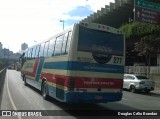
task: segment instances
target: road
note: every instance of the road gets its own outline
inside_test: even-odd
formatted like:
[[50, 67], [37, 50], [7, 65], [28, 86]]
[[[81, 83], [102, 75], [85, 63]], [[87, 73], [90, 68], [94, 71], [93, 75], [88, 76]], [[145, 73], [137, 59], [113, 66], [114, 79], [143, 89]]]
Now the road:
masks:
[[[74, 111], [62, 111], [65, 110], [73, 110], [77, 109], [84, 110], [102, 110], [107, 112], [111, 112], [115, 110], [120, 110], [124, 111], [131, 110], [160, 110], [160, 94], [156, 94], [151, 92], [150, 94], [137, 93], [133, 93], [126, 91], [123, 92], [123, 96], [122, 101], [103, 104], [67, 104], [61, 103], [51, 98], [47, 101], [42, 98], [41, 93], [41, 92], [30, 86], [25, 86], [22, 80], [21, 79], [20, 72], [13, 70], [7, 70], [5, 82], [3, 92], [2, 102], [1, 105], [1, 110], [57, 110], [56, 115], [54, 118], [59, 119], [67, 119], [65, 118], [72, 119], [80, 119], [84, 118], [89, 119], [87, 118], [97, 119], [97, 117], [93, 116], [85, 116], [81, 117], [80, 115], [74, 114]], [[14, 116], [16, 117], [0, 117], [0, 119], [28, 119], [27, 117], [20, 117]], [[48, 119], [49, 118], [53, 118], [53, 116], [46, 116], [42, 117], [38, 117], [38, 119], [44, 118]], [[101, 116], [98, 118], [106, 118], [106, 116]], [[125, 118], [125, 116], [120, 116], [117, 118]], [[37, 117], [29, 117], [30, 119], [34, 119]], [[135, 116], [130, 116], [130, 118], [135, 118]], [[142, 116], [139, 118], [144, 118], [146, 119], [146, 117]], [[155, 116], [154, 116], [154, 118], [159, 118]], [[62, 116], [60, 115], [63, 114]], [[150, 115], [149, 118], [151, 117]]]

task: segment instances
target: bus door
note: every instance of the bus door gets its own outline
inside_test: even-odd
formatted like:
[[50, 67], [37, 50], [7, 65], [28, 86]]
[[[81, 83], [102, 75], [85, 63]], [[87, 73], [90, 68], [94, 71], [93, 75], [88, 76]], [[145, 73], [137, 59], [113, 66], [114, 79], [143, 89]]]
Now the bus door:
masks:
[[[39, 59], [39, 61], [36, 75], [35, 80], [36, 81], [38, 82], [40, 78], [41, 73], [44, 62], [44, 58], [40, 58], [42, 59]], [[38, 59], [37, 58], [37, 60], [38, 60]]]

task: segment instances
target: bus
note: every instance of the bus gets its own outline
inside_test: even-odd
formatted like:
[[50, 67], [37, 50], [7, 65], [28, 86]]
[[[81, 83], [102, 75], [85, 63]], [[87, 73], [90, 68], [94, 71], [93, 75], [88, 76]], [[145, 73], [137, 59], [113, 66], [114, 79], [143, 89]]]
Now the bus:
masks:
[[122, 97], [123, 77], [124, 73], [125, 55], [125, 45], [124, 34], [119, 30], [115, 28], [108, 26], [100, 24], [94, 23], [76, 23], [73, 27], [62, 32], [36, 45], [25, 50], [23, 54], [22, 63], [21, 75], [25, 85], [30, 85], [40, 90], [44, 99], [47, 99], [49, 96], [61, 102], [72, 103], [84, 102], [85, 103], [105, 103], [109, 102], [120, 101]]

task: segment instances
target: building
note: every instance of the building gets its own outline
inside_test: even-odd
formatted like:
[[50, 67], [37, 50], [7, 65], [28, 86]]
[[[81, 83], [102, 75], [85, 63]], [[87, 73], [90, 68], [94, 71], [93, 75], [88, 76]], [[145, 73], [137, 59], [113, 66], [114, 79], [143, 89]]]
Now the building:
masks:
[[6, 48], [4, 48], [3, 51], [3, 57], [5, 58], [9, 58], [10, 56], [10, 50]]
[[1, 42], [0, 43], [0, 57], [4, 56], [3, 55], [2, 52], [2, 48], [3, 46]]
[[0, 43], [0, 51], [1, 51], [3, 46], [1, 42]]
[[22, 44], [21, 45], [21, 49], [22, 51], [28, 48], [28, 44], [24, 43]]

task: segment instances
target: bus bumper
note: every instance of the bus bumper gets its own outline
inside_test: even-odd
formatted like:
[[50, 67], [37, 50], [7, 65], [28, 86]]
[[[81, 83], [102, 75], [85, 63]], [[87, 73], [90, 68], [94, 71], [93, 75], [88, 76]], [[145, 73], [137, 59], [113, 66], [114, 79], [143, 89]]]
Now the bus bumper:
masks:
[[109, 102], [120, 101], [122, 98], [122, 92], [116, 93], [94, 93], [80, 92], [76, 93], [78, 92], [70, 92], [66, 93], [65, 97], [65, 101], [71, 103], [76, 103], [80, 102], [89, 103], [105, 103]]

